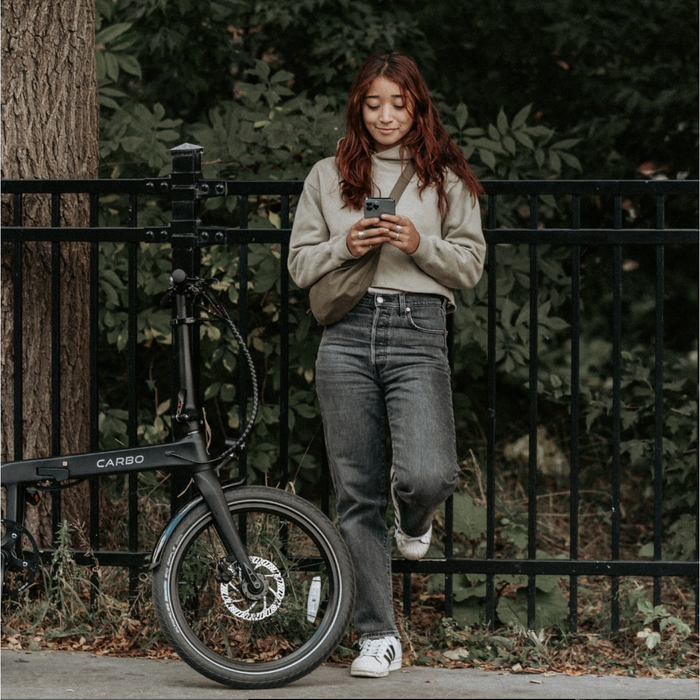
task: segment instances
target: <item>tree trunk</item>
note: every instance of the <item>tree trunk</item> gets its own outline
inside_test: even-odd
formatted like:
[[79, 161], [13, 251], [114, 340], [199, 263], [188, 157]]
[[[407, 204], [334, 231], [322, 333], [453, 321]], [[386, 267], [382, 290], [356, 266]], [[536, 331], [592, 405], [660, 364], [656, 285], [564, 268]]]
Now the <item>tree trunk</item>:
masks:
[[[19, 262], [13, 244], [3, 244], [1, 297], [2, 421], [3, 461], [89, 450], [89, 361], [88, 244], [74, 243], [29, 243], [21, 245], [22, 290], [13, 289], [13, 271]], [[2, 95], [3, 117], [0, 129], [2, 140], [2, 177], [8, 179], [79, 179], [97, 177], [99, 124], [95, 62], [95, 0], [2, 0]], [[60, 425], [52, 419], [51, 307], [52, 303], [51, 273], [58, 260], [60, 279]], [[21, 439], [15, 439], [13, 383], [15, 354], [13, 338], [13, 300], [17, 293], [22, 293], [22, 364], [23, 386]], [[26, 226], [51, 226], [51, 197], [38, 195], [23, 197], [22, 224]], [[88, 226], [88, 198], [73, 195], [60, 198], [60, 225]], [[44, 497], [38, 511], [28, 512], [30, 528], [39, 535], [41, 547], [50, 542], [50, 499]], [[86, 489], [82, 486], [64, 493], [62, 516], [70, 520], [86, 518]], [[12, 200], [6, 195], [2, 200], [2, 224], [13, 224]]]

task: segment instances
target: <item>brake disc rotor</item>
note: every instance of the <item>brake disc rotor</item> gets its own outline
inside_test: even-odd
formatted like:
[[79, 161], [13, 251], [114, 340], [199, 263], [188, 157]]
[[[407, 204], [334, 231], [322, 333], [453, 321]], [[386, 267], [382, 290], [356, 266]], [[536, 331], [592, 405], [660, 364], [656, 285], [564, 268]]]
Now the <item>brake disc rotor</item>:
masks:
[[250, 560], [254, 567], [256, 573], [264, 579], [266, 585], [264, 593], [260, 596], [254, 596], [247, 594], [247, 588], [242, 579], [240, 568], [234, 563], [229, 566], [228, 570], [232, 577], [230, 581], [220, 583], [220, 590], [222, 599], [226, 607], [234, 616], [247, 621], [255, 621], [264, 619], [271, 616], [278, 610], [285, 595], [285, 583], [277, 567], [269, 561], [253, 555]]

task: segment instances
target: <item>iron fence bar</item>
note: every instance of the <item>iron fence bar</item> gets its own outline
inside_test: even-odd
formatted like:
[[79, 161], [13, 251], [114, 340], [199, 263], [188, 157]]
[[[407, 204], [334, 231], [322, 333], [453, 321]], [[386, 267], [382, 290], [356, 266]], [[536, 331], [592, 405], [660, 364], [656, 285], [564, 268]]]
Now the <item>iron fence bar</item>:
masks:
[[[23, 279], [23, 245], [16, 240], [13, 244], [13, 394], [14, 405], [13, 410], [14, 417], [13, 436], [13, 459], [22, 459], [24, 451], [23, 446], [23, 355], [24, 351], [23, 336], [23, 296], [24, 292]], [[13, 198], [13, 222], [16, 226], [21, 225], [23, 213], [23, 201], [22, 194], [16, 194]]]
[[[483, 180], [482, 184], [487, 195], [539, 195], [543, 194], [560, 195], [652, 195], [662, 193], [670, 195], [698, 194], [698, 180]], [[200, 196], [249, 195], [272, 195], [287, 194], [296, 195], [302, 193], [303, 181], [299, 180], [281, 181], [259, 180], [231, 180], [201, 179], [199, 185]], [[207, 192], [202, 192], [202, 186], [206, 186]]]
[[200, 197], [233, 196], [244, 197], [260, 195], [300, 195], [304, 184], [303, 180], [288, 180], [284, 181], [264, 180], [231, 180], [201, 179], [198, 184], [198, 193]]
[[[662, 194], [671, 195], [698, 195], [699, 180], [484, 180], [482, 184], [487, 195], [539, 195], [543, 194], [560, 195], [647, 195]], [[157, 178], [119, 179], [63, 180], [53, 179], [40, 180], [2, 179], [3, 193], [49, 194], [53, 193], [70, 194], [88, 193], [111, 194], [169, 194], [172, 182], [170, 177]], [[199, 178], [198, 183], [198, 196], [220, 196], [300, 194], [303, 188], [303, 180], [272, 181], [268, 180], [220, 180]], [[216, 191], [217, 185], [224, 185], [225, 191]], [[203, 184], [210, 188], [205, 194], [202, 190]], [[190, 149], [200, 147], [183, 144]]]
[[501, 229], [491, 230], [485, 229], [484, 234], [487, 243], [500, 243], [513, 244], [518, 243], [539, 244], [576, 245], [623, 245], [627, 244], [642, 245], [657, 245], [673, 243], [684, 244], [697, 244], [699, 239], [697, 229], [666, 229], [662, 231], [649, 229], [581, 229], [574, 231], [570, 229]]
[[[137, 377], [138, 355], [138, 323], [137, 284], [138, 278], [137, 263], [138, 243], [130, 241], [127, 245], [128, 327], [128, 363], [127, 374], [129, 378], [128, 385], [128, 404], [127, 437], [130, 448], [138, 446], [138, 388]], [[128, 531], [129, 549], [136, 552], [139, 548], [138, 539], [138, 490], [139, 474], [134, 472], [128, 475]], [[137, 598], [138, 576], [139, 570], [132, 566], [129, 570], [129, 597], [133, 607]], [[132, 193], [129, 197], [129, 226], [137, 227], [137, 196]]]
[[[620, 511], [621, 497], [620, 489], [621, 467], [620, 451], [621, 433], [621, 354], [622, 318], [622, 253], [620, 245], [614, 245], [613, 250], [613, 428], [612, 481], [612, 544], [611, 559], [618, 560], [620, 555], [620, 539], [621, 517]], [[619, 631], [619, 577], [613, 576], [611, 580], [611, 627], [614, 632]], [[616, 228], [622, 228], [621, 218], [622, 212], [621, 197], [616, 195], [614, 201], [614, 219]]]
[[[99, 378], [98, 367], [99, 327], [99, 299], [98, 295], [99, 279], [99, 245], [93, 241], [89, 246], [89, 371], [90, 378], [89, 397], [89, 439], [90, 451], [97, 452], [99, 443], [99, 399], [98, 382]], [[100, 550], [100, 477], [94, 476], [89, 479], [89, 540], [92, 551]], [[92, 192], [89, 196], [89, 226], [96, 227], [99, 222], [99, 196]], [[91, 574], [91, 603], [95, 606], [100, 583], [98, 572], [95, 568]]]
[[484, 180], [482, 184], [487, 194], [531, 195], [535, 196], [544, 194], [559, 195], [650, 195], [658, 194], [677, 195], [685, 194], [698, 195], [698, 180], [543, 180]]
[[[695, 597], [695, 610], [694, 631], [697, 633], [700, 628], [700, 577], [696, 573], [694, 581]], [[700, 518], [696, 517], [695, 526], [695, 561], [698, 562], [700, 550]], [[696, 450], [696, 474], [700, 472], [700, 451]], [[700, 500], [700, 480], [696, 480], [696, 505]]]
[[[61, 402], [60, 398], [61, 380], [61, 302], [60, 243], [54, 240], [51, 244], [51, 393], [52, 455], [61, 455]], [[61, 519], [61, 492], [53, 492], [52, 497], [52, 529], [54, 545], [57, 545], [57, 535]], [[60, 194], [54, 193], [51, 197], [51, 225], [57, 229], [61, 224], [61, 203]]]
[[[575, 231], [568, 229], [496, 229], [484, 228], [484, 234], [487, 244], [508, 243], [579, 245], [619, 245], [631, 243], [636, 245], [697, 244], [699, 239], [697, 229], [627, 229], [623, 231], [614, 229], [582, 229]], [[32, 227], [8, 226], [3, 228], [4, 242], [69, 241], [102, 242], [130, 242], [161, 243], [170, 242], [172, 237], [171, 225], [166, 224], [158, 227], [140, 227], [131, 229], [124, 227], [64, 227], [59, 230], [51, 227]], [[245, 243], [284, 243], [289, 241], [291, 229], [279, 229], [273, 228], [255, 229], [197, 226], [198, 235], [197, 245]]]
[[[454, 553], [453, 549], [454, 533], [454, 496], [451, 494], [445, 502], [445, 515], [444, 556], [448, 559], [452, 557]], [[454, 314], [449, 314], [446, 319], [448, 362], [451, 374], [454, 369]], [[452, 574], [445, 574], [444, 579], [445, 609], [445, 613], [446, 617], [453, 617], [453, 602], [454, 582]]]
[[129, 194], [168, 194], [171, 186], [170, 177], [165, 178], [127, 179], [22, 179], [2, 179], [2, 186], [3, 193], [8, 194]]
[[[198, 227], [198, 245], [203, 246], [217, 244], [249, 244], [253, 243], [270, 244], [276, 243], [283, 244], [288, 244], [291, 236], [291, 228], [250, 228], [241, 226], [240, 228], [216, 227]], [[247, 198], [240, 196], [243, 200], [247, 202]]]
[[402, 580], [402, 597], [403, 613], [409, 620], [412, 607], [411, 602], [411, 585], [412, 575], [410, 571], [404, 571], [401, 576]]
[[170, 226], [166, 225], [156, 228], [96, 227], [63, 227], [59, 229], [48, 227], [3, 227], [3, 238], [8, 242], [58, 242], [62, 241], [103, 243], [104, 242], [135, 242], [156, 243], [169, 242], [171, 235]]
[[[653, 545], [654, 551], [653, 558], [660, 561], [662, 557], [662, 546], [661, 533], [662, 529], [663, 461], [663, 387], [664, 371], [663, 364], [664, 354], [663, 350], [664, 328], [664, 246], [658, 245], [656, 249], [655, 348], [655, 374], [654, 381], [655, 403], [654, 474], [654, 530]], [[657, 194], [656, 201], [656, 229], [664, 229], [664, 197]], [[661, 605], [661, 580], [656, 576], [653, 580], [653, 598], [654, 606]], [[658, 620], [655, 625], [658, 629]]]
[[[477, 559], [455, 558], [449, 560], [439, 559], [426, 559], [414, 561], [398, 558], [392, 560], [392, 571], [397, 574], [411, 573], [424, 575], [435, 574], [476, 574], [498, 576], [508, 575], [557, 576], [574, 575], [580, 577], [604, 576], [633, 577], [647, 577], [656, 575], [664, 577], [683, 577], [697, 579], [697, 561], [683, 561], [655, 562], [647, 560], [580, 560], [575, 562], [565, 559], [552, 560], [546, 559], [531, 560], [527, 559]], [[135, 552], [106, 550], [89, 553], [77, 549], [74, 553], [76, 561], [84, 561], [90, 564], [98, 561], [101, 566], [142, 567], [150, 563], [152, 551]], [[54, 550], [41, 550], [42, 560], [50, 561]]]
[[[290, 284], [288, 266], [289, 243], [283, 241], [280, 245], [280, 411], [279, 415], [280, 437], [280, 451], [279, 455], [282, 484], [286, 486], [289, 479], [289, 341], [289, 292]], [[281, 202], [281, 225], [289, 229], [289, 196], [283, 196]]]
[[649, 560], [587, 560], [581, 559], [574, 561], [567, 559], [478, 559], [454, 558], [449, 560], [441, 559], [425, 559], [418, 561], [411, 561], [398, 558], [392, 561], [392, 570], [396, 573], [410, 572], [416, 574], [442, 574], [446, 573], [461, 574], [519, 575], [534, 576], [565, 576], [590, 577], [594, 576], [615, 577], [648, 577], [652, 576], [675, 577], [697, 577], [698, 561], [668, 561], [656, 562]]
[[[529, 299], [529, 413], [528, 480], [528, 557], [534, 560], [537, 556], [537, 473], [538, 469], [537, 458], [538, 436], [537, 428], [538, 340], [538, 246], [532, 243], [529, 247], [529, 260], [530, 264], [529, 277], [530, 282]], [[529, 574], [527, 591], [528, 605], [527, 609], [528, 629], [535, 629], [536, 594], [536, 577]], [[536, 230], [538, 225], [537, 206], [537, 197], [530, 196], [530, 228]]]
[[[445, 550], [444, 554], [446, 559], [451, 559], [454, 554], [453, 548], [454, 534], [454, 499], [452, 494], [445, 503], [445, 533], [444, 542]], [[453, 574], [446, 573], [444, 577], [445, 607], [445, 617], [453, 617], [453, 599], [454, 585]]]
[[[569, 555], [571, 560], [578, 560], [579, 524], [579, 449], [580, 391], [580, 332], [581, 248], [579, 244], [572, 247], [571, 310], [571, 410], [571, 439], [569, 475], [570, 493], [569, 499], [570, 527], [569, 535], [570, 545]], [[569, 600], [569, 630], [574, 633], [578, 630], [578, 580], [576, 576], [569, 576], [570, 593]], [[573, 195], [572, 228], [577, 230], [580, 226], [580, 195]]]
[[[248, 337], [248, 327], [247, 323], [248, 313], [248, 295], [247, 291], [248, 273], [248, 247], [247, 242], [241, 242], [239, 246], [239, 299], [238, 303], [239, 319], [239, 331], [244, 342], [247, 343]], [[247, 384], [247, 372], [243, 358], [239, 356], [238, 368], [239, 404], [239, 429], [242, 434], [246, 424], [247, 400], [248, 389]], [[239, 224], [241, 229], [248, 229], [248, 196], [239, 196]], [[247, 450], [242, 450], [239, 459], [239, 477], [248, 476], [248, 469]]]
[[[496, 342], [497, 338], [496, 319], [497, 293], [497, 246], [492, 243], [487, 243], [487, 281], [488, 285], [487, 332], [487, 499], [487, 538], [486, 557], [490, 560], [495, 558], [495, 496], [496, 490], [495, 471], [496, 411]], [[493, 574], [487, 574], [486, 589], [486, 622], [489, 628], [493, 628], [495, 623], [495, 583]], [[493, 229], [496, 225], [496, 215], [497, 195], [488, 195], [488, 226]]]

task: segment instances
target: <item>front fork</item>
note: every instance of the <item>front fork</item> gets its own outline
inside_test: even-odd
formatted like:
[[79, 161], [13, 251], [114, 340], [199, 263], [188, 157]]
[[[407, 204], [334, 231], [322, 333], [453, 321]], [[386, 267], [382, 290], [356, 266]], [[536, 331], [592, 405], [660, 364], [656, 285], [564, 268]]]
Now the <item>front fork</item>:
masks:
[[244, 588], [254, 595], [262, 593], [266, 586], [265, 579], [256, 573], [237, 529], [234, 524], [220, 481], [214, 470], [210, 467], [193, 473], [194, 481], [211, 512], [214, 524], [228, 554], [225, 558], [226, 561], [236, 561], [240, 568], [245, 584]]

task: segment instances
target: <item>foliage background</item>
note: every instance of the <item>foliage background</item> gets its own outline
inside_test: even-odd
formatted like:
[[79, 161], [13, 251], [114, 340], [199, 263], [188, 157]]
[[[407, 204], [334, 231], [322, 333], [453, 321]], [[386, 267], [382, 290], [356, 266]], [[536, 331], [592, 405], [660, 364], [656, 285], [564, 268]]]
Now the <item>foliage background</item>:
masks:
[[[303, 179], [315, 161], [332, 153], [343, 130], [343, 99], [357, 66], [372, 50], [401, 48], [414, 55], [434, 92], [443, 120], [481, 179], [582, 178], [590, 179], [697, 178], [698, 5], [682, 0], [621, 0], [613, 6], [594, 0], [485, 0], [476, 7], [464, 2], [282, 0], [272, 3], [241, 0], [97, 0], [97, 62], [101, 107], [101, 175], [108, 177], [139, 177], [170, 172], [170, 148], [188, 140], [204, 147], [204, 176], [244, 179]], [[664, 556], [691, 558], [697, 490], [696, 450], [697, 258], [671, 246], [667, 250], [667, 333], [664, 423], [665, 497]], [[623, 370], [623, 557], [650, 556], [644, 504], [650, 498], [653, 440], [653, 367], [648, 354], [653, 331], [653, 252], [625, 246]], [[499, 484], [499, 548], [517, 557], [525, 549], [526, 500], [504, 496], [524, 480], [527, 426], [528, 257], [520, 246], [502, 246], [498, 259]], [[609, 250], [589, 248], [583, 255], [582, 330], [582, 511], [608, 518], [610, 485], [612, 264]], [[543, 489], [562, 490], [568, 471], [570, 252], [541, 246], [539, 303], [541, 477]], [[252, 313], [248, 332], [261, 379], [263, 404], [249, 459], [259, 479], [275, 480], [279, 467], [279, 249], [261, 244], [250, 248], [248, 282]], [[168, 315], [153, 303], [166, 286], [170, 267], [168, 246], [149, 245], [140, 250], [138, 266], [141, 311], [138, 322], [141, 394], [138, 421], [139, 440], [146, 444], [169, 438]], [[462, 293], [455, 321], [455, 399], [465, 490], [473, 493], [485, 452], [486, 282]], [[309, 317], [305, 293], [293, 289], [291, 318], [290, 469], [296, 489], [311, 498], [317, 497], [322, 444], [312, 375], [319, 330]], [[101, 447], [108, 448], [127, 442], [124, 349], [127, 337], [127, 260], [122, 246], [102, 245], [102, 376], [114, 377], [101, 390]], [[203, 387], [209, 421], [220, 431], [237, 429], [236, 389], [237, 355], [215, 327], [202, 333]], [[203, 259], [203, 274], [220, 278], [219, 289], [234, 305], [239, 295], [237, 248], [208, 248]], [[477, 553], [482, 545], [484, 503], [464, 493], [455, 501], [465, 553]], [[465, 623], [483, 619], [482, 580], [464, 577], [456, 585], [458, 612]], [[235, 227], [239, 213], [237, 202], [220, 198], [207, 201], [202, 220]], [[543, 227], [570, 222], [570, 202], [541, 197], [538, 215]], [[653, 208], [647, 201], [624, 201], [624, 227], [653, 227]], [[279, 226], [279, 202], [259, 197], [251, 206], [250, 225]], [[543, 579], [538, 591], [554, 623], [566, 616], [561, 590]], [[611, 203], [598, 198], [583, 203], [584, 226], [610, 225]], [[528, 203], [513, 198], [500, 204], [499, 225], [516, 226], [529, 218]], [[697, 211], [681, 202], [667, 202], [668, 226], [695, 226]], [[117, 198], [101, 201], [102, 223], [125, 223], [129, 205]], [[154, 198], [140, 203], [139, 222], [144, 225], [166, 221], [165, 204]], [[157, 498], [165, 487], [158, 475], [140, 480], [142, 499]], [[542, 545], [546, 557], [565, 554], [569, 543], [556, 538]], [[108, 488], [115, 503], [123, 501], [124, 482], [116, 477]], [[523, 596], [523, 581], [508, 581], [514, 601]], [[158, 528], [150, 522], [142, 534], [146, 547]], [[503, 607], [503, 620], [517, 619], [517, 609]]]

